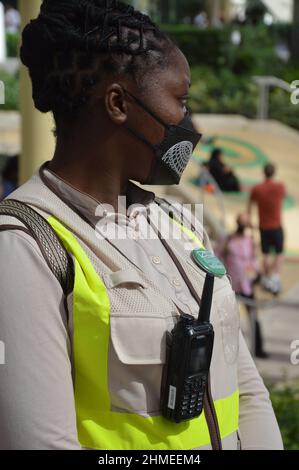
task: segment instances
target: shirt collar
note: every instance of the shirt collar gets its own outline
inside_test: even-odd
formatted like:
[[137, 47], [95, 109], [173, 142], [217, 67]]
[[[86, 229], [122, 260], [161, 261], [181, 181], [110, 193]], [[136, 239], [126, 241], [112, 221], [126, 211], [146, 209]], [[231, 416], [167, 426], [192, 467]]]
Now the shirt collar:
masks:
[[117, 217], [117, 220], [122, 219], [129, 221], [134, 218], [142, 212], [148, 213], [149, 207], [155, 200], [155, 193], [143, 189], [131, 181], [128, 182], [127, 194], [126, 195], [129, 206], [127, 210], [127, 214], [111, 212], [107, 211], [104, 205], [93, 197], [70, 184], [48, 168], [49, 160], [40, 167], [40, 175], [44, 183], [59, 197], [67, 204], [70, 206], [75, 206], [78, 211], [91, 222], [95, 224], [104, 217]]

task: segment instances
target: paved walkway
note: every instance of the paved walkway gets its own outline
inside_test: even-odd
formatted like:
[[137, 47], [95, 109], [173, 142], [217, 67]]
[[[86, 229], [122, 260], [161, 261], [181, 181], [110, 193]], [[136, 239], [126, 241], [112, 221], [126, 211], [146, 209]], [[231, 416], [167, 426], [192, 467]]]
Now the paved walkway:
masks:
[[[271, 383], [284, 382], [295, 379], [299, 381], [299, 364], [294, 366], [291, 362], [291, 353], [295, 351], [290, 347], [294, 341], [298, 341], [297, 349], [299, 350], [299, 283], [292, 288], [282, 297], [283, 305], [279, 305], [268, 310], [260, 311], [259, 316], [265, 341], [265, 350], [271, 355], [267, 360], [256, 359], [257, 366], [261, 374], [266, 381]], [[250, 343], [249, 326], [248, 317], [245, 315], [241, 315], [241, 326], [249, 346]], [[299, 351], [297, 357], [299, 361]], [[298, 275], [299, 273], [299, 264], [298, 266]]]

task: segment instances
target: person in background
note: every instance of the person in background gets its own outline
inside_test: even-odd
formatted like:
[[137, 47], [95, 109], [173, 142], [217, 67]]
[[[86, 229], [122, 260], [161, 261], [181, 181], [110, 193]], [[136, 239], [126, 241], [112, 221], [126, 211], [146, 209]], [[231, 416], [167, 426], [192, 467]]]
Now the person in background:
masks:
[[195, 26], [200, 29], [204, 29], [208, 26], [207, 15], [205, 12], [201, 11], [195, 16], [194, 21]]
[[[261, 239], [262, 252], [264, 256], [263, 269], [263, 275], [261, 279], [261, 284], [264, 289], [270, 292], [274, 295], [278, 295], [281, 291], [281, 272], [283, 264], [284, 238], [284, 233], [282, 225], [282, 214], [283, 202], [286, 195], [286, 189], [284, 184], [274, 180], [276, 169], [272, 163], [268, 163], [264, 168], [265, 181], [252, 189], [249, 201], [248, 211], [250, 218], [253, 204], [257, 204], [259, 215], [259, 223]], [[271, 252], [274, 251], [274, 260], [272, 259]]]
[[13, 157], [9, 157], [7, 162], [2, 173], [0, 195], [0, 200], [5, 198], [15, 190], [17, 189], [18, 185], [18, 155]]
[[5, 5], [5, 23], [6, 31], [10, 33], [17, 33], [19, 30], [21, 23], [21, 19], [19, 11], [10, 4], [6, 4], [8, 5]]
[[241, 188], [238, 179], [230, 167], [227, 166], [223, 159], [223, 154], [221, 148], [215, 148], [212, 153], [209, 161], [207, 166], [208, 166], [209, 171], [215, 180], [222, 191], [227, 192], [240, 192]]
[[[215, 250], [217, 254], [223, 261], [231, 278], [232, 286], [237, 295], [253, 302], [255, 301], [254, 287], [259, 277], [259, 266], [256, 254], [256, 249], [253, 237], [248, 231], [251, 227], [250, 220], [247, 212], [237, 216], [237, 228], [235, 232], [227, 237], [219, 243]], [[245, 305], [251, 322], [254, 339], [254, 349], [253, 353], [256, 357], [265, 359], [269, 356], [264, 350], [262, 333], [260, 324], [257, 318], [257, 308], [249, 303]]]
[[223, 28], [223, 27], [225, 23], [225, 20], [222, 14], [220, 17], [215, 17], [212, 22], [211, 25], [212, 27], [217, 28]]

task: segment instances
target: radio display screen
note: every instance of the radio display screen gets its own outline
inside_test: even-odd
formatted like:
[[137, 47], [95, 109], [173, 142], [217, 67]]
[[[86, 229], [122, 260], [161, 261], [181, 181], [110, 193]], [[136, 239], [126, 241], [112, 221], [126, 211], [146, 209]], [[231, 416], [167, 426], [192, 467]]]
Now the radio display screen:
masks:
[[209, 346], [208, 348], [209, 338], [206, 336], [199, 336], [201, 337], [194, 338], [191, 344], [191, 351], [189, 369], [189, 373], [193, 375], [199, 372], [207, 371], [209, 367]]

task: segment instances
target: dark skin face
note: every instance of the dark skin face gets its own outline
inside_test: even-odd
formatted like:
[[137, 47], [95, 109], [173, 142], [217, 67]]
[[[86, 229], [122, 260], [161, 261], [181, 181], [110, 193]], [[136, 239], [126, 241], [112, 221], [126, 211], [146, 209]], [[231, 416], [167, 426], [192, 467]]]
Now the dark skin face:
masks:
[[125, 122], [132, 128], [145, 136], [147, 140], [154, 144], [160, 143], [164, 139], [165, 130], [163, 126], [157, 122], [130, 97], [124, 91], [124, 87], [167, 123], [172, 124], [178, 124], [185, 116], [190, 84], [190, 69], [187, 61], [182, 52], [175, 48], [171, 53], [169, 62], [170, 66], [164, 69], [156, 69], [145, 77], [146, 88], [141, 92], [134, 81], [124, 77], [107, 79], [99, 85], [88, 108], [83, 113], [67, 137], [58, 137], [54, 156], [49, 168], [74, 187], [88, 194], [99, 202], [112, 205], [116, 210], [118, 201], [118, 196], [126, 194], [129, 180], [134, 180], [144, 184], [151, 172], [152, 166], [155, 157], [153, 151], [145, 144], [132, 135], [124, 126]]

